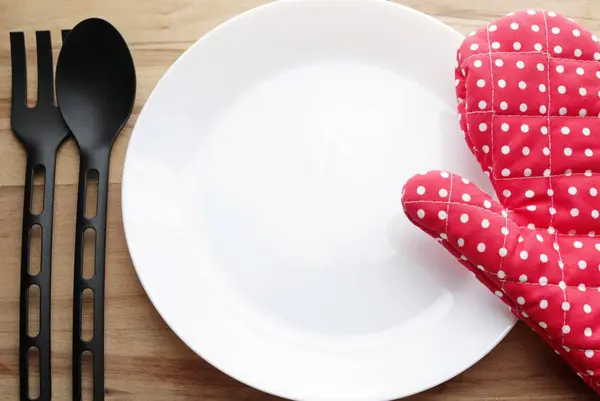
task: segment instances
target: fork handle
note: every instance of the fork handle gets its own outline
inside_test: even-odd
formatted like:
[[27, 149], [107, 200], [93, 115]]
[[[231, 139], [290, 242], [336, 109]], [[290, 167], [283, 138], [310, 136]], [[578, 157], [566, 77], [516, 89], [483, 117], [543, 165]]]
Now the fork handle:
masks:
[[[31, 349], [37, 348], [38, 352], [39, 380], [39, 401], [51, 401], [51, 277], [52, 255], [52, 235], [56, 154], [52, 152], [40, 152], [30, 151], [27, 156], [23, 211], [22, 240], [21, 255], [19, 351], [20, 371], [20, 397], [21, 401], [32, 400], [29, 396], [29, 361], [28, 354]], [[38, 334], [32, 335], [28, 332], [29, 312], [29, 289], [35, 285], [39, 287], [39, 311]], [[43, 168], [44, 178], [44, 195], [42, 210], [39, 214], [32, 213], [32, 207], [34, 187], [34, 174], [38, 168]], [[32, 228], [37, 225], [41, 227], [41, 265], [38, 274], [31, 271], [31, 260]]]
[[[102, 401], [104, 397], [104, 313], [106, 232], [108, 189], [108, 178], [110, 158], [110, 148], [97, 148], [90, 152], [80, 148], [80, 167], [78, 189], [75, 248], [75, 255], [73, 309], [73, 400], [78, 401], [82, 400], [82, 370], [83, 354], [87, 351], [92, 354], [93, 362], [93, 401]], [[83, 293], [87, 288], [93, 291], [93, 327], [92, 338], [86, 342], [82, 337]], [[84, 241], [84, 234], [87, 229], [95, 230], [94, 263], [94, 272], [91, 278], [85, 278], [83, 273], [84, 257], [83, 253]], [[89, 172], [97, 171], [98, 183], [97, 205], [95, 217], [86, 217], [87, 189]]]

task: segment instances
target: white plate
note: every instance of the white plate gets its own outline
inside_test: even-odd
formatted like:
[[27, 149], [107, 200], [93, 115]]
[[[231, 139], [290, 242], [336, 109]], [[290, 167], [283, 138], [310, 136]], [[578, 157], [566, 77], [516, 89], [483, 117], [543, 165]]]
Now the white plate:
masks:
[[428, 389], [462, 372], [491, 350], [513, 326], [514, 320], [505, 307], [437, 244], [405, 219], [400, 200], [402, 185], [412, 175], [425, 169], [442, 168], [466, 175], [489, 191], [489, 184], [469, 153], [458, 128], [453, 82], [455, 52], [463, 39], [460, 34], [432, 18], [396, 4], [375, 0], [284, 0], [268, 4], [231, 19], [198, 41], [170, 68], [150, 96], [138, 120], [127, 152], [123, 181], [123, 217], [129, 249], [142, 284], [162, 317], [190, 348], [223, 372], [255, 388], [293, 400], [389, 400]]

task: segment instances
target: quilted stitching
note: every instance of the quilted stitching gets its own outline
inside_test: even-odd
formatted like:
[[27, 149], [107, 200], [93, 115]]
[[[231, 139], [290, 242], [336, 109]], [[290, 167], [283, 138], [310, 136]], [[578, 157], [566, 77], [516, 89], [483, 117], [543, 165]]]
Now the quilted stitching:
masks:
[[467, 143], [483, 170], [489, 177], [500, 202], [493, 199], [466, 179], [447, 172], [435, 171], [415, 176], [406, 183], [402, 199], [406, 215], [412, 222], [441, 243], [485, 285], [505, 302], [517, 317], [523, 320], [563, 357], [587, 384], [600, 394], [600, 226], [600, 45], [596, 36], [563, 15], [543, 10], [530, 10], [510, 14], [469, 35], [457, 53], [455, 80], [460, 124]]

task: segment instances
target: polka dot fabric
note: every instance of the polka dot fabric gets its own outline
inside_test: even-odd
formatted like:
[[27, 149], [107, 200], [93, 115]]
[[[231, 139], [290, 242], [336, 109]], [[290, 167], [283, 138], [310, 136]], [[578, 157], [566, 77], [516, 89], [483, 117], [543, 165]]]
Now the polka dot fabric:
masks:
[[469, 35], [457, 53], [455, 80], [460, 125], [467, 143], [483, 170], [489, 177], [499, 200], [495, 200], [464, 178], [444, 171], [434, 171], [412, 177], [405, 185], [402, 199], [405, 213], [414, 224], [435, 238], [539, 335], [554, 348], [587, 384], [600, 394], [600, 44], [594, 34], [562, 15], [546, 10], [530, 10], [511, 14], [488, 25]]

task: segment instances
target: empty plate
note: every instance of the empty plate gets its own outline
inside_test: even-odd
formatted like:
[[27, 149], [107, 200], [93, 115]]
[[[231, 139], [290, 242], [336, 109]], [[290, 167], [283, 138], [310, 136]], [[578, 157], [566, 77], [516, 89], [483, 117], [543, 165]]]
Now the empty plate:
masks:
[[123, 217], [128, 245], [136, 271], [153, 304], [175, 333], [197, 354], [227, 374], [257, 389], [292, 400], [388, 401], [430, 388], [465, 370], [492, 349], [516, 322], [507, 309], [433, 240], [407, 221], [400, 200], [403, 183], [412, 175], [426, 169], [447, 169], [468, 177], [488, 191], [492, 189], [465, 144], [457, 122], [454, 76], [455, 53], [462, 41], [461, 35], [433, 18], [391, 2], [375, 0], [283, 0], [264, 5], [229, 20], [199, 40], [177, 60], [156, 86], [139, 116], [127, 152], [123, 180]]

